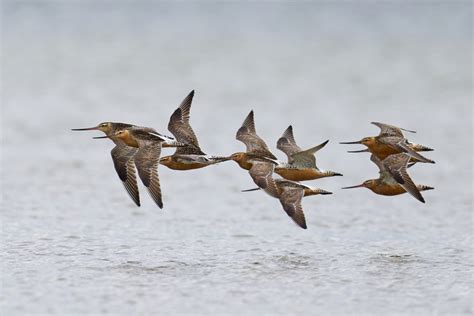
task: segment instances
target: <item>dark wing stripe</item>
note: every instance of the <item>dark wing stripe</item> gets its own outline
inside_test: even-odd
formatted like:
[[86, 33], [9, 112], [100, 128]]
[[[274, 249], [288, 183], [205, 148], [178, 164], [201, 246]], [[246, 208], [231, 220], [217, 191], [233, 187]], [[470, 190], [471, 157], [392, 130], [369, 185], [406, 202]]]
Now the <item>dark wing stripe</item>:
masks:
[[414, 184], [412, 180], [407, 173], [405, 168], [405, 170], [401, 170], [401, 177], [402, 177], [404, 181], [404, 183], [400, 185], [409, 193], [418, 200], [423, 203], [425, 203], [425, 201], [422, 195], [415, 184]]
[[252, 134], [256, 134], [256, 132], [254, 120], [254, 113], [252, 109], [244, 121], [242, 125], [242, 127], [246, 128], [247, 132]]
[[181, 119], [183, 123], [188, 124], [189, 124], [190, 115], [190, 111], [192, 102], [194, 95], [194, 90], [192, 90], [182, 102], [179, 107], [181, 110]]
[[434, 163], [434, 161], [427, 158], [417, 153], [417, 152], [410, 148], [408, 144], [406, 139], [401, 139], [396, 145], [401, 151], [406, 153], [419, 160], [423, 162], [430, 163]]
[[178, 147], [175, 152], [175, 154], [193, 154], [204, 155], [205, 153], [201, 151], [197, 137], [189, 123], [191, 106], [194, 94], [194, 89], [182, 102], [180, 106], [173, 113], [170, 118], [168, 126], [168, 130], [173, 134], [178, 142], [189, 145], [182, 147]]
[[268, 147], [264, 141], [257, 135], [255, 129], [253, 111], [251, 111], [240, 128], [238, 130], [236, 134], [236, 139], [244, 143], [245, 144], [247, 153], [257, 153], [260, 155], [274, 159], [278, 159], [269, 151]]
[[153, 169], [151, 173], [150, 174], [150, 185], [148, 188], [150, 194], [152, 198], [155, 202], [160, 208], [163, 208], [163, 206], [161, 190], [158, 173], [157, 169]]
[[396, 181], [409, 193], [418, 200], [425, 203], [424, 199], [418, 189], [409, 176], [407, 172], [407, 165], [410, 159], [409, 155], [405, 153], [400, 153], [402, 154], [397, 154], [388, 156], [383, 162], [385, 167]]
[[304, 229], [308, 228], [307, 227], [304, 213], [303, 211], [301, 202], [304, 195], [304, 189], [300, 188], [291, 188], [285, 187], [280, 197], [280, 201], [285, 211], [292, 219], [297, 225]]
[[252, 166], [249, 171], [250, 175], [254, 181], [259, 187], [263, 189], [269, 194], [274, 197], [278, 197], [278, 189], [276, 184], [272, 176], [274, 168], [274, 164], [269, 162], [254, 160], [256, 161], [252, 161]]
[[397, 150], [402, 153], [406, 153], [415, 158], [423, 162], [429, 163], [433, 163], [435, 162], [431, 160], [417, 153], [417, 152], [410, 148], [408, 143], [406, 139], [402, 137], [394, 136], [385, 136], [383, 137], [377, 138], [379, 142], [387, 145]]

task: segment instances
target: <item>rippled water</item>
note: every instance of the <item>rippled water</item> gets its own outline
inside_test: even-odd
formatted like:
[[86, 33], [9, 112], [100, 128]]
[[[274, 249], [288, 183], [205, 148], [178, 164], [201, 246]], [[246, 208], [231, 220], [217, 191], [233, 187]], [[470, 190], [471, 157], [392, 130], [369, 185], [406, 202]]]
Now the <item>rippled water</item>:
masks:
[[[45, 2], [33, 4], [3, 1], [2, 116], [1, 315], [41, 314], [225, 314], [248, 315], [273, 314], [471, 314], [473, 278], [472, 163], [472, 12], [469, 2], [453, 4], [388, 4], [382, 5], [253, 3], [197, 4], [87, 2]], [[309, 230], [300, 230], [282, 211], [278, 201], [258, 192], [242, 194], [239, 190], [254, 187], [247, 173], [231, 162], [195, 171], [176, 172], [160, 167], [165, 209], [159, 211], [142, 188], [142, 208], [135, 207], [117, 178], [109, 156], [112, 142], [91, 140], [96, 133], [71, 133], [70, 128], [91, 126], [106, 120], [132, 122], [165, 131], [169, 115], [191, 89], [196, 89], [191, 121], [204, 150], [211, 154], [228, 154], [244, 148], [233, 136], [251, 107], [255, 110], [257, 130], [283, 160], [274, 143], [288, 125], [293, 123], [297, 142], [304, 148], [331, 139], [317, 157], [321, 168], [342, 172], [345, 176], [308, 183], [332, 191], [335, 195], [304, 198], [304, 205]], [[418, 130], [409, 139], [437, 149], [428, 155], [437, 165], [419, 165], [409, 170], [415, 182], [434, 186], [436, 190], [425, 192], [425, 206], [407, 195], [395, 197], [376, 196], [367, 190], [339, 190], [342, 186], [353, 185], [377, 176], [377, 170], [365, 154], [348, 154], [344, 151], [357, 148], [337, 144], [379, 132], [368, 122], [376, 120]]]

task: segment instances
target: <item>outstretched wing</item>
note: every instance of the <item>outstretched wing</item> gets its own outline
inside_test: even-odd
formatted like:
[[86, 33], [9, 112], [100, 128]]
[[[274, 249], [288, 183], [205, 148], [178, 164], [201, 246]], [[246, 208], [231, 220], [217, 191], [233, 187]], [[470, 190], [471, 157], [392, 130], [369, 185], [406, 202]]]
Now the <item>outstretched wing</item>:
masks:
[[257, 186], [262, 189], [270, 195], [274, 197], [278, 197], [278, 190], [275, 181], [272, 176], [274, 169], [274, 164], [270, 162], [265, 161], [253, 160], [251, 169], [249, 171], [250, 175]]
[[137, 148], [130, 147], [123, 144], [117, 142], [117, 146], [112, 149], [111, 154], [114, 164], [115, 169], [127, 192], [137, 206], [140, 206], [140, 200], [135, 170], [134, 162], [133, 158], [137, 152]]
[[382, 164], [382, 160], [381, 160], [376, 156], [372, 154], [370, 158], [370, 160], [376, 164], [379, 169], [379, 172], [382, 172], [386, 170], [383, 163]]
[[292, 155], [301, 151], [303, 150], [297, 145], [295, 140], [294, 138], [292, 126], [290, 125], [284, 132], [282, 136], [278, 139], [277, 144], [277, 149], [278, 149], [282, 151], [286, 154], [288, 158], [289, 163], [293, 162]]
[[143, 183], [148, 189], [151, 196], [157, 205], [161, 208], [163, 208], [162, 197], [159, 179], [158, 172], [159, 159], [161, 151], [161, 142], [156, 142], [139, 148], [134, 158], [135, 163], [140, 177]]
[[396, 136], [386, 136], [378, 138], [378, 141], [394, 148], [402, 153], [406, 153], [422, 162], [429, 163], [435, 163], [434, 161], [427, 158], [417, 153], [417, 152], [410, 148], [408, 141], [405, 138]]
[[183, 143], [189, 145], [184, 147], [177, 147], [175, 154], [192, 154], [205, 155], [200, 149], [198, 140], [189, 122], [190, 116], [190, 111], [193, 98], [194, 94], [194, 89], [188, 95], [182, 102], [178, 108], [174, 111], [170, 118], [168, 126], [168, 130], [173, 134], [178, 142]]
[[254, 121], [253, 109], [248, 115], [239, 129], [236, 134], [236, 139], [242, 142], [246, 145], [246, 149], [247, 153], [251, 153], [260, 154], [264, 156], [268, 157], [272, 159], [277, 159], [270, 151], [265, 143], [256, 133]]
[[305, 222], [305, 217], [302, 206], [302, 199], [304, 195], [304, 189], [300, 188], [292, 187], [284, 187], [280, 196], [279, 199], [285, 211], [292, 219], [297, 225], [304, 229], [307, 229], [306, 220]]
[[316, 168], [317, 170], [316, 162], [315, 153], [324, 147], [329, 141], [330, 140], [326, 140], [326, 141], [318, 145], [303, 151], [301, 151], [292, 155], [293, 162], [296, 166], [306, 168]]
[[417, 187], [409, 176], [407, 172], [407, 165], [410, 159], [409, 155], [405, 153], [400, 153], [402, 154], [397, 154], [388, 156], [383, 162], [383, 164], [395, 180], [409, 193], [418, 200], [425, 203], [425, 201]]
[[391, 125], [378, 122], [371, 122], [371, 124], [375, 125], [381, 129], [379, 136], [381, 135], [394, 136], [404, 137], [402, 131], [408, 131], [406, 132], [416, 133], [416, 131], [400, 128], [396, 126]]

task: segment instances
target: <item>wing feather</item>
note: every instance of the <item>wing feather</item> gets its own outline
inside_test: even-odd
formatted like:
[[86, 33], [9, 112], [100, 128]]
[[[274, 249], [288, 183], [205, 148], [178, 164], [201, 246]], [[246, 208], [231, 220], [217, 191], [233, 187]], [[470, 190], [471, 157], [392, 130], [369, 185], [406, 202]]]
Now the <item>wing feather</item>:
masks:
[[297, 225], [304, 229], [308, 229], [307, 228], [305, 217], [302, 206], [302, 199], [304, 195], [304, 189], [300, 188], [292, 187], [284, 187], [279, 199], [285, 211], [292, 219]]
[[410, 177], [407, 172], [407, 166], [410, 159], [409, 155], [405, 153], [399, 154], [391, 155], [384, 160], [383, 163], [385, 167], [396, 181], [410, 194], [418, 200], [423, 203], [425, 203], [425, 201], [419, 190]]
[[123, 144], [117, 143], [119, 144], [112, 149], [111, 154], [114, 164], [115, 169], [127, 192], [137, 206], [140, 206], [140, 200], [135, 170], [134, 161], [134, 157], [137, 152], [137, 148], [130, 147]]
[[255, 127], [253, 109], [248, 115], [239, 129], [236, 134], [236, 139], [242, 142], [246, 145], [246, 149], [247, 153], [253, 153], [261, 155], [268, 157], [272, 159], [278, 159], [269, 151], [268, 147], [264, 141], [256, 134]]
[[168, 130], [172, 133], [178, 142], [183, 143], [189, 146], [177, 147], [175, 154], [199, 154], [206, 155], [201, 151], [197, 137], [194, 132], [189, 122], [190, 118], [190, 114], [191, 106], [194, 95], [194, 89], [188, 95], [182, 102], [178, 108], [174, 111], [170, 118], [168, 126]]
[[140, 147], [134, 159], [140, 178], [145, 186], [147, 187], [150, 194], [152, 198], [159, 207], [163, 208], [162, 196], [161, 191], [158, 172], [159, 159], [161, 151], [161, 142], [157, 142]]

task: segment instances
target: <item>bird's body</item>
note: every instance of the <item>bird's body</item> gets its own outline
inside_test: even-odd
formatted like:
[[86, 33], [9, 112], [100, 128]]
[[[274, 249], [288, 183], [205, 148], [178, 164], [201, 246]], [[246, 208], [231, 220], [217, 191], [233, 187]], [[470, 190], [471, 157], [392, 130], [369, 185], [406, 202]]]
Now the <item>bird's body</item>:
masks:
[[304, 196], [319, 195], [323, 195], [332, 194], [332, 192], [327, 191], [310, 187], [297, 182], [281, 179], [274, 179], [276, 185], [274, 188], [270, 187], [264, 189], [265, 192], [279, 200], [284, 210], [287, 214], [297, 225], [304, 229], [307, 228], [305, 217], [302, 206], [302, 200]]
[[134, 148], [138, 148], [133, 158], [135, 164], [140, 178], [142, 182], [148, 189], [152, 198], [161, 209], [163, 206], [161, 190], [158, 173], [159, 157], [160, 157], [162, 144], [165, 140], [160, 136], [145, 130], [133, 129], [123, 129], [115, 132], [114, 136], [121, 140], [128, 146]]
[[382, 161], [376, 155], [371, 155], [371, 160], [379, 167], [379, 178], [375, 179], [365, 180], [362, 184], [343, 188], [344, 189], [363, 187], [370, 189], [373, 192], [380, 195], [394, 196], [408, 192], [420, 202], [425, 203], [424, 199], [420, 192], [433, 189], [434, 188], [424, 185], [415, 185], [407, 172], [407, 168], [410, 158], [409, 154], [403, 153], [395, 154], [388, 157]]
[[434, 161], [423, 156], [417, 153], [417, 151], [432, 151], [433, 149], [423, 145], [410, 143], [403, 135], [402, 130], [411, 132], [415, 131], [406, 130], [390, 125], [377, 122], [373, 122], [371, 123], [377, 126], [381, 129], [381, 131], [378, 136], [366, 137], [359, 141], [347, 142], [341, 142], [341, 144], [361, 144], [366, 145], [367, 149], [356, 151], [348, 151], [352, 153], [361, 152], [369, 152], [371, 153], [381, 160], [383, 160], [392, 155], [400, 153], [407, 153], [410, 157], [410, 162], [416, 162], [435, 163]]
[[342, 176], [342, 174], [331, 171], [324, 171], [319, 169], [316, 164], [315, 153], [324, 147], [328, 142], [327, 140], [321, 144], [305, 150], [303, 150], [297, 145], [293, 135], [293, 131], [292, 126], [289, 126], [277, 142], [277, 148], [284, 152], [288, 158], [288, 163], [279, 163], [275, 168], [275, 173], [286, 179], [294, 181], [302, 181], [318, 179], [323, 177]]
[[250, 112], [239, 129], [236, 134], [236, 139], [245, 144], [246, 148], [246, 152], [240, 152], [232, 154], [229, 158], [234, 161], [242, 168], [249, 171], [250, 175], [254, 181], [260, 188], [265, 189], [270, 186], [273, 192], [277, 189], [272, 175], [276, 164], [276, 157], [271, 153], [266, 144], [256, 133], [253, 110]]
[[168, 125], [168, 129], [175, 137], [178, 142], [186, 145], [184, 146], [178, 147], [173, 155], [165, 156], [160, 159], [159, 163], [173, 170], [189, 170], [202, 168], [211, 165], [231, 159], [226, 157], [218, 157], [206, 155], [201, 149], [197, 138], [189, 122], [191, 106], [194, 94], [194, 89], [188, 95], [182, 102], [178, 108], [172, 114]]
[[129, 139], [128, 144], [123, 140], [115, 135], [117, 131], [130, 129], [158, 135], [164, 140], [162, 143], [165, 147], [174, 147], [182, 145], [171, 137], [158, 134], [154, 128], [133, 125], [133, 124], [117, 122], [103, 122], [94, 127], [87, 128], [73, 129], [73, 131], [81, 131], [98, 130], [102, 132], [107, 136], [94, 138], [109, 138], [117, 145], [112, 149], [111, 154], [115, 169], [126, 190], [136, 205], [140, 207], [140, 199], [135, 170], [134, 157], [138, 151], [139, 144], [133, 139]]

